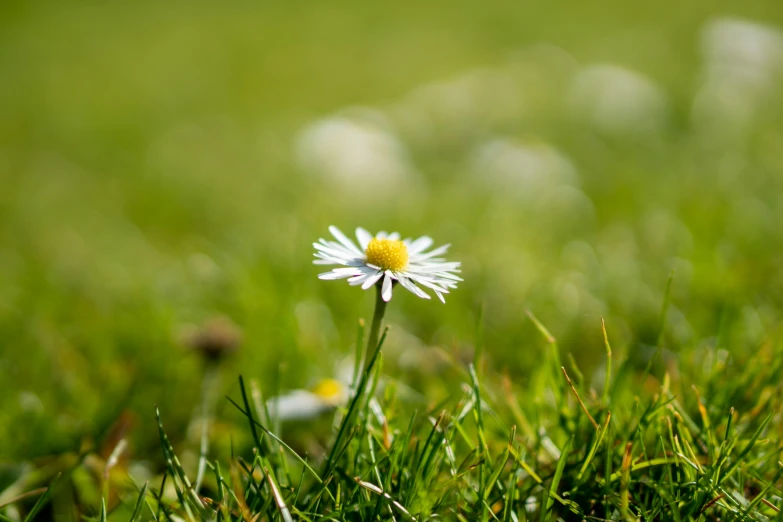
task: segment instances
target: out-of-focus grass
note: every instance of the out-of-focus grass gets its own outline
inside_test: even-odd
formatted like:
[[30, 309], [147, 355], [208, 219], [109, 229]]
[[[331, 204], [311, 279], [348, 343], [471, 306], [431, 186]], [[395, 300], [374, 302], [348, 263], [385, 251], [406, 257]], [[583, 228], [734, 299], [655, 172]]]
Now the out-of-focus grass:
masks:
[[[780, 27], [783, 5], [769, 1], [590, 5], [576, 1], [556, 5], [403, 3], [383, 7], [350, 2], [253, 5], [77, 3], [3, 6], [0, 16], [0, 302], [0, 454], [10, 463], [101, 446], [123, 411], [130, 411], [134, 459], [158, 459], [157, 435], [151, 423], [153, 403], [163, 411], [171, 437], [181, 437], [197, 403], [200, 363], [176, 342], [181, 328], [219, 314], [230, 316], [243, 330], [244, 346], [222, 371], [260, 378], [265, 392], [309, 385], [351, 352], [356, 317], [369, 315], [372, 298], [344, 285], [317, 282], [309, 245], [331, 225], [399, 230], [405, 235], [427, 234], [453, 245], [451, 257], [464, 261], [465, 282], [445, 306], [398, 294], [390, 311], [400, 353], [412, 344], [403, 332], [471, 358], [480, 310], [488, 364], [524, 378], [536, 364], [536, 338], [523, 309], [534, 309], [594, 382], [600, 382], [601, 316], [618, 332], [617, 350], [641, 371], [654, 352], [666, 277], [675, 271], [663, 361], [691, 361], [718, 347], [745, 361], [761, 343], [778, 339], [783, 293], [783, 101], [781, 93], [781, 44], [777, 39], [717, 31], [729, 58], [702, 48], [722, 15]], [[358, 178], [356, 190], [301, 166], [301, 129], [338, 113], [351, 120], [376, 122], [354, 106], [369, 107], [384, 116], [380, 127], [402, 145], [409, 176], [395, 186]], [[450, 389], [414, 365], [400, 364], [394, 375], [436, 398]], [[585, 69], [600, 61], [620, 69]], [[317, 172], [321, 155], [307, 163]]]

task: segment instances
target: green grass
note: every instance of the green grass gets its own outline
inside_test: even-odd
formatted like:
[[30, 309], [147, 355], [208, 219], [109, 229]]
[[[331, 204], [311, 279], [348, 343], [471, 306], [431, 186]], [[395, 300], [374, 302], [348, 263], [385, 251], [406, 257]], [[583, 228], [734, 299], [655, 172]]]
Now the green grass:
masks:
[[241, 400], [228, 399], [249, 424], [254, 452], [223, 462], [208, 462], [213, 473], [196, 496], [161, 423], [160, 435], [167, 464], [161, 480], [172, 484], [177, 497], [166, 499], [159, 488], [145, 482], [136, 501], [131, 491], [124, 492], [125, 504], [114, 508], [119, 512], [133, 508], [137, 519], [181, 517], [202, 520], [241, 520], [258, 516], [270, 520], [424, 520], [434, 516], [454, 520], [763, 520], [779, 518], [780, 440], [774, 434], [779, 421], [770, 400], [779, 386], [781, 355], [767, 347], [742, 366], [715, 359], [692, 368], [700, 387], [666, 372], [659, 381], [652, 376], [638, 394], [628, 392], [639, 380], [626, 361], [615, 362], [616, 378], [607, 378], [608, 389], [601, 396], [560, 370], [557, 343], [543, 327], [545, 358], [531, 377], [535, 385], [520, 386], [485, 370], [480, 381], [475, 368], [453, 363], [464, 376], [460, 394], [410, 413], [392, 388], [379, 395], [367, 392], [376, 388], [385, 333], [340, 420], [324, 459], [299, 455], [251, 413], [264, 405], [252, 404], [240, 377]]
[[[709, 57], [703, 50], [706, 27], [725, 16], [783, 28], [783, 4], [769, 0], [586, 4], [580, 1], [470, 4], [401, 2], [384, 6], [342, 0], [318, 4], [107, 4], [92, 2], [0, 6], [0, 515], [11, 520], [164, 520], [178, 517], [277, 520], [421, 520], [435, 515], [448, 520], [775, 520], [782, 505], [780, 387], [783, 304], [783, 87], [780, 44], [745, 60], [754, 73], [723, 84], [726, 106], [708, 97]], [[366, 333], [356, 319], [372, 319], [372, 293], [317, 279], [310, 246], [332, 226], [391, 230], [453, 244], [448, 259], [462, 261], [464, 281], [443, 306], [397, 290], [385, 319], [390, 328], [376, 362], [351, 400], [309, 421], [284, 422], [268, 414], [268, 399], [339, 376], [362, 349]], [[313, 121], [339, 114], [356, 117], [358, 105], [377, 111], [405, 149], [412, 176], [397, 190], [355, 191], [296, 162], [298, 132]], [[598, 62], [640, 73], [664, 102], [642, 124], [612, 129], [577, 102], [590, 89], [583, 73]], [[565, 180], [498, 188], [478, 151], [498, 138], [542, 155]], [[236, 353], [207, 363], [185, 338], [222, 316], [236, 324]], [[202, 416], [212, 420], [203, 439]]]
[[[478, 368], [450, 359], [458, 389], [443, 400], [413, 408], [402, 399], [393, 382], [378, 391], [388, 330], [383, 335], [345, 408], [340, 410], [323, 455], [300, 454], [282, 440], [257, 415], [265, 409], [240, 376], [238, 396], [225, 398], [233, 407], [225, 416], [245, 421], [252, 451], [206, 462], [210, 471], [197, 494], [165, 431], [165, 423], [159, 415], [161, 449], [166, 463], [160, 475], [141, 484], [108, 477], [117, 459], [106, 460], [102, 499], [115, 498], [108, 516], [120, 520], [247, 520], [257, 516], [269, 520], [421, 520], [435, 517], [460, 520], [777, 520], [781, 504], [779, 484], [783, 471], [779, 458], [781, 449], [778, 395], [783, 361], [779, 349], [768, 344], [743, 359], [734, 359], [712, 345], [698, 359], [641, 373], [625, 355], [618, 358], [608, 342], [614, 336], [596, 324], [595, 335], [606, 340], [606, 386], [600, 393], [587, 384], [577, 366], [562, 367], [559, 343], [531, 313], [530, 318], [541, 333], [541, 356], [527, 382], [518, 383], [488, 368], [481, 357]], [[46, 490], [32, 509], [31, 516], [47, 501], [52, 489]], [[77, 467], [67, 472], [74, 481]]]

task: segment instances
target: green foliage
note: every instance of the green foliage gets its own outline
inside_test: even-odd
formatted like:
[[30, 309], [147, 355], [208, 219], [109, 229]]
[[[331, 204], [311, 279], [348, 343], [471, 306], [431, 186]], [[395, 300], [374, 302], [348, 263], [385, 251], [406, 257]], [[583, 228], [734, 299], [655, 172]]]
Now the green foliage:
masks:
[[[692, 394], [680, 397], [673, 392], [690, 384], [665, 374], [660, 382], [651, 375], [638, 394], [626, 393], [639, 378], [628, 373], [628, 361], [620, 362], [606, 405], [596, 392], [578, 385], [559, 386], [568, 377], [548, 364], [538, 366], [539, 387], [516, 387], [498, 375], [486, 375], [482, 385], [470, 366], [461, 395], [434, 407], [406, 414], [395, 396], [368, 397], [380, 372], [375, 371], [378, 349], [347, 407], [342, 411], [320, 473], [289, 447], [281, 444], [278, 453], [268, 438], [255, 435], [252, 465], [237, 457], [231, 466], [242, 471], [223, 478], [216, 462], [214, 479], [200, 495], [208, 509], [198, 517], [203, 520], [241, 520], [258, 515], [269, 520], [424, 520], [436, 516], [458, 520], [712, 520], [774, 520], [781, 505], [778, 483], [783, 471], [780, 440], [770, 437], [780, 426], [756, 399], [779, 387], [780, 353], [768, 351], [754, 355], [757, 364], [727, 365], [722, 360], [702, 367], [698, 377], [703, 388], [714, 390], [709, 398], [702, 398], [693, 386]], [[177, 487], [177, 499], [162, 510], [167, 516], [185, 516], [198, 505]], [[253, 405], [233, 405], [266, 435], [275, 436], [252, 416]], [[529, 417], [538, 418], [538, 426], [531, 433], [519, 433], [511, 423], [515, 417], [525, 426]], [[540, 326], [548, 345], [546, 360], [551, 363], [559, 357], [554, 339]], [[176, 459], [168, 459], [170, 476], [182, 478]], [[222, 493], [225, 483], [235, 494], [229, 498]], [[164, 436], [164, 454], [173, 451]], [[597, 427], [593, 417], [604, 420]], [[243, 383], [240, 395], [247, 397]]]

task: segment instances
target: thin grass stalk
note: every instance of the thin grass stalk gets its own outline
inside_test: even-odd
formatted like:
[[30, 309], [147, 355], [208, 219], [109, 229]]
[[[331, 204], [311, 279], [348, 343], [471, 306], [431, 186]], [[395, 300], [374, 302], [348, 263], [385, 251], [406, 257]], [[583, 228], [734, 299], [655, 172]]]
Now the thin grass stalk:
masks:
[[211, 404], [211, 392], [214, 388], [218, 377], [217, 366], [210, 364], [207, 365], [202, 379], [201, 400], [201, 431], [199, 457], [197, 472], [194, 488], [195, 493], [199, 491], [205, 475], [209, 445], [209, 437], [210, 425], [212, 421]]

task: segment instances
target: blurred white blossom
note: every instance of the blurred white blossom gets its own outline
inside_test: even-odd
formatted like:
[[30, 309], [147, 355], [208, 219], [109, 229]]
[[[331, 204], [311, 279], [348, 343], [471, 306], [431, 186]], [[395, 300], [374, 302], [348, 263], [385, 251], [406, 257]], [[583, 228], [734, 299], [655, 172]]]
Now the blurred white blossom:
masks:
[[271, 417], [282, 421], [303, 420], [312, 419], [331, 411], [346, 403], [349, 397], [349, 385], [341, 380], [328, 378], [320, 381], [311, 389], [295, 389], [267, 401], [267, 408]]
[[742, 136], [753, 118], [779, 89], [779, 81], [783, 66], [783, 32], [775, 27], [735, 18], [717, 18], [706, 23], [701, 32], [701, 45], [704, 58], [703, 83], [695, 98], [692, 113], [693, 122], [701, 132], [715, 138], [734, 138]]
[[650, 79], [640, 73], [613, 64], [598, 64], [585, 67], [576, 75], [571, 86], [570, 100], [572, 108], [577, 116], [583, 118], [598, 130], [610, 134], [620, 135], [646, 133], [661, 130], [665, 124], [668, 116], [668, 101], [663, 91]]
[[42, 411], [44, 407], [42, 402], [40, 398], [34, 392], [24, 390], [18, 393], [18, 399], [20, 407], [23, 411], [30, 412], [35, 412], [37, 413]]
[[499, 193], [523, 197], [535, 198], [543, 187], [567, 184], [575, 184], [579, 179], [575, 168], [567, 156], [555, 148], [545, 143], [532, 143], [506, 138], [494, 138], [477, 146], [470, 155], [471, 170], [483, 183]]
[[339, 189], [360, 194], [371, 194], [380, 191], [397, 190], [413, 177], [413, 171], [404, 146], [392, 131], [389, 123], [381, 114], [368, 110], [354, 110], [316, 121], [306, 126], [299, 134], [296, 140], [296, 159], [301, 167], [333, 184]]
[[517, 119], [521, 104], [521, 96], [520, 89], [511, 73], [503, 69], [480, 69], [467, 72], [451, 80], [426, 84], [415, 89], [392, 109], [393, 116], [403, 130], [419, 143], [432, 145], [436, 141], [459, 141], [471, 138], [503, 122]]
[[735, 18], [718, 18], [707, 22], [702, 30], [701, 37], [702, 51], [704, 55], [707, 79], [719, 79], [737, 81], [747, 86], [768, 87], [771, 79], [783, 69], [783, 32], [775, 27]]

